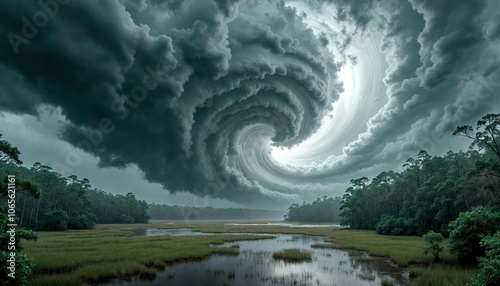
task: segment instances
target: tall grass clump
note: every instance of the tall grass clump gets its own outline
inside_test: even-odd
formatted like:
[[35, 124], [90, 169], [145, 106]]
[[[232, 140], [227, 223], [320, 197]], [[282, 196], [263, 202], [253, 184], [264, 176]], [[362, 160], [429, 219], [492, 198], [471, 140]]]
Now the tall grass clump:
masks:
[[282, 251], [276, 252], [273, 253], [272, 257], [275, 259], [281, 259], [285, 261], [292, 262], [311, 261], [312, 257], [311, 253], [300, 249], [294, 248], [289, 248], [291, 249], [286, 249]]

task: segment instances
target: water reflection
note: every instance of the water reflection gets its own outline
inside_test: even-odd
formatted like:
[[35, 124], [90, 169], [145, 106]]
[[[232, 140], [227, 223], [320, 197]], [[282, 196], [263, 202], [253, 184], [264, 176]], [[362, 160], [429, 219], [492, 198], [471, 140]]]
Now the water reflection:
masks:
[[224, 225], [245, 226], [276, 226], [293, 227], [316, 228], [320, 228], [324, 227], [331, 228], [341, 228], [340, 224], [310, 224], [290, 223], [227, 223]]
[[132, 230], [131, 236], [163, 236], [167, 235], [172, 236], [179, 236], [210, 235], [210, 233], [198, 232], [188, 228], [167, 229], [149, 228], [140, 228]]
[[239, 235], [246, 234], [266, 236], [270, 234], [265, 234], [257, 233], [259, 234], [251, 233], [238, 233], [234, 232], [228, 233], [210, 233], [195, 231], [191, 229], [187, 228], [167, 229], [148, 228], [138, 228], [132, 230], [130, 236], [194, 236], [217, 235], [222, 235], [220, 234], [229, 235]]
[[[311, 244], [324, 243], [324, 238], [299, 235], [278, 234], [274, 239], [235, 242], [224, 245], [229, 246], [238, 245], [241, 253], [237, 256], [223, 256], [215, 255], [203, 261], [181, 263], [168, 266], [152, 281], [142, 281], [134, 278], [131, 282], [115, 281], [107, 285], [258, 285], [381, 285], [382, 279], [394, 281], [394, 285], [409, 285], [407, 272], [393, 265], [385, 259], [371, 257], [363, 252], [332, 249], [323, 249], [311, 248]], [[299, 248], [311, 252], [313, 256], [313, 260], [309, 262], [295, 263], [289, 263], [271, 258], [273, 253], [287, 248]]]

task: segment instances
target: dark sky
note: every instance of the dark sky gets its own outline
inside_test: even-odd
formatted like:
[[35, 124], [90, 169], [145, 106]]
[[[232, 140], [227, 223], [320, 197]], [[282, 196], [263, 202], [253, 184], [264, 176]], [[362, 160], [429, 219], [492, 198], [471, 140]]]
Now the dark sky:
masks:
[[26, 165], [39, 161], [64, 174], [89, 178], [94, 186], [113, 193], [134, 192], [138, 198], [151, 202], [215, 207], [228, 206], [280, 209], [294, 202], [309, 201], [317, 197], [341, 195], [350, 179], [362, 176], [370, 177], [385, 169], [399, 170], [406, 159], [424, 149], [435, 155], [467, 148], [468, 142], [450, 135], [457, 125], [474, 124], [483, 114], [500, 111], [500, 1], [494, 0], [374, 0], [358, 1], [336, 0], [283, 1], [251, 0], [121, 0], [95, 1], [48, 0], [44, 1], [0, 1], [0, 131], [8, 141], [19, 147]]

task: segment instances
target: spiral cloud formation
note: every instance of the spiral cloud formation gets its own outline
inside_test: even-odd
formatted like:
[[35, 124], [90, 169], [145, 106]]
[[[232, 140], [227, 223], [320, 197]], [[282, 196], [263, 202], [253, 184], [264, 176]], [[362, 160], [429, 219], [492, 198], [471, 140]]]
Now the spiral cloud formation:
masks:
[[282, 207], [294, 202], [342, 192], [348, 179], [400, 166], [402, 161], [424, 148], [435, 154], [463, 146], [449, 135], [457, 125], [472, 123], [485, 113], [499, 110], [498, 90], [500, 79], [500, 2], [493, 0], [417, 0], [399, 1], [377, 0], [356, 1], [336, 0], [323, 1], [153, 0], [71, 1], [43, 0], [29, 4], [3, 0], [0, 6], [0, 112], [36, 115], [48, 108], [56, 108], [65, 121], [59, 137], [77, 148], [98, 158], [100, 167], [138, 167], [148, 181], [158, 183], [171, 193], [188, 192], [197, 196], [221, 198], [249, 206]]

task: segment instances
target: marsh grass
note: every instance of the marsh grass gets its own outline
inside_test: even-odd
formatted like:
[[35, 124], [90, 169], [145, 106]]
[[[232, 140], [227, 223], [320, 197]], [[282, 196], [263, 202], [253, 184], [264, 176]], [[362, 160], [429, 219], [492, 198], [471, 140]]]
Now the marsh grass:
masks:
[[311, 261], [312, 257], [311, 253], [300, 249], [295, 248], [291, 248], [289, 249], [284, 249], [283, 251], [275, 252], [273, 253], [272, 257], [275, 259], [279, 259], [283, 260], [287, 262], [292, 262]]
[[455, 285], [458, 286], [466, 285], [477, 272], [477, 269], [465, 268], [459, 265], [456, 256], [449, 253], [447, 240], [443, 243], [444, 249], [441, 255], [442, 261], [439, 263], [434, 263], [432, 257], [423, 255], [423, 249], [424, 243], [422, 237], [412, 236], [394, 236], [378, 235], [374, 231], [341, 229], [335, 228], [304, 228], [296, 227], [292, 228], [288, 227], [268, 225], [251, 226], [239, 225], [224, 225], [224, 223], [213, 223], [210, 225], [199, 223], [192, 226], [197, 230], [208, 232], [221, 232], [270, 233], [268, 234], [278, 233], [301, 234], [323, 236], [327, 237], [325, 243], [312, 245], [312, 247], [319, 248], [352, 249], [366, 251], [375, 256], [384, 257], [389, 259], [396, 264], [403, 267], [410, 267], [410, 273], [418, 285], [441, 286]]
[[341, 246], [339, 244], [329, 243], [322, 243], [320, 244], [315, 244], [311, 245], [312, 248], [325, 249], [339, 249]]
[[108, 225], [98, 225], [95, 229], [91, 230], [56, 232], [39, 232], [39, 239], [35, 242], [26, 242], [26, 251], [34, 260], [36, 264], [33, 276], [29, 285], [88, 285], [104, 282], [114, 278], [126, 279], [132, 276], [138, 276], [143, 279], [154, 279], [158, 270], [164, 269], [165, 265], [181, 261], [191, 261], [202, 260], [213, 254], [226, 255], [239, 255], [239, 249], [218, 246], [224, 242], [270, 238], [252, 235], [183, 236], [133, 237], [128, 236], [132, 229], [138, 226]]
[[190, 228], [196, 231], [216, 233], [254, 233], [275, 234], [280, 233], [314, 235], [327, 237], [325, 243], [312, 246], [320, 248], [353, 249], [366, 251], [375, 256], [386, 257], [399, 266], [409, 267], [409, 271], [417, 285], [465, 285], [477, 273], [476, 269], [463, 268], [459, 265], [455, 256], [449, 253], [446, 241], [441, 263], [433, 263], [432, 258], [423, 254], [423, 238], [413, 236], [389, 236], [377, 235], [374, 231], [352, 230], [333, 228], [294, 228], [271, 225], [227, 225], [223, 222], [182, 222], [153, 221], [148, 224], [134, 225], [98, 225], [92, 230], [87, 230], [56, 232], [39, 232], [39, 238], [37, 242], [29, 241], [25, 242], [27, 253], [33, 257], [37, 266], [29, 285], [89, 285], [115, 278], [126, 279], [134, 275], [150, 279], [166, 265], [181, 261], [193, 261], [203, 259], [213, 254], [238, 255], [239, 249], [235, 247], [223, 247], [217, 246], [225, 242], [243, 240], [269, 238], [264, 236], [238, 235], [185, 236], [129, 237], [133, 229], [149, 227], [162, 228]]
[[466, 285], [466, 283], [470, 282], [472, 277], [476, 275], [478, 271], [477, 269], [467, 268], [457, 265], [450, 265], [439, 263], [431, 264], [430, 266], [422, 268], [418, 271], [416, 279], [416, 284], [420, 286], [433, 286], [437, 285], [444, 286], [459, 286]]

